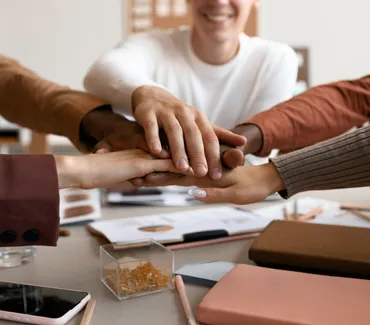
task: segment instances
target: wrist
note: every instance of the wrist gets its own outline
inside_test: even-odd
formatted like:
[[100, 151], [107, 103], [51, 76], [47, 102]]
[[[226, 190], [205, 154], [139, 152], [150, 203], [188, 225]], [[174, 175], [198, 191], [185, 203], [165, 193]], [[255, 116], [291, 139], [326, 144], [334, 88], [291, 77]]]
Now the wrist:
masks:
[[106, 131], [106, 123], [102, 123], [108, 118], [115, 115], [110, 105], [103, 105], [92, 110], [85, 115], [82, 120], [80, 126], [80, 138], [81, 142], [93, 141], [98, 142], [102, 140]]
[[61, 189], [66, 188], [79, 187], [80, 183], [78, 179], [78, 172], [76, 166], [78, 157], [70, 156], [55, 156], [56, 165], [59, 187]]
[[132, 107], [132, 112], [134, 115], [137, 106], [144, 100], [150, 95], [148, 94], [152, 92], [151, 91], [152, 86], [147, 85], [143, 85], [136, 88], [133, 92], [131, 98]]
[[244, 124], [238, 126], [232, 130], [231, 131], [235, 133], [243, 136], [246, 137], [247, 141], [245, 145], [239, 148], [243, 151], [244, 155], [249, 154], [255, 154], [262, 150], [263, 144], [263, 134], [261, 130], [257, 125], [253, 124]]
[[263, 183], [269, 184], [268, 185], [268, 189], [269, 195], [279, 192], [285, 189], [285, 186], [281, 177], [276, 168], [274, 164], [270, 162], [259, 167], [263, 168]]

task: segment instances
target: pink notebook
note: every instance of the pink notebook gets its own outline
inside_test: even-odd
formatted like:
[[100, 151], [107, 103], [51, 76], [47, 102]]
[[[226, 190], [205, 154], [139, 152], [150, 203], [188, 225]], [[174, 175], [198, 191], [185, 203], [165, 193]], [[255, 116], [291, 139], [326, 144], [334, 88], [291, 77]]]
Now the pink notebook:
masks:
[[366, 280], [326, 276], [265, 268], [251, 265], [238, 265], [229, 272], [208, 292], [199, 305], [197, 317], [200, 323], [210, 325], [370, 325], [370, 281]]

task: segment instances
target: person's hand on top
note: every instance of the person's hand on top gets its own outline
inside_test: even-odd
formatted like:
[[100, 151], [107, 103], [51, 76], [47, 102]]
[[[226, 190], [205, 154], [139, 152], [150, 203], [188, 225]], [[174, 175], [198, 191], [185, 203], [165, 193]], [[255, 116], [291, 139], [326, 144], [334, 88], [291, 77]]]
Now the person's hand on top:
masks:
[[220, 143], [224, 143], [232, 146], [241, 146], [245, 144], [245, 138], [225, 129], [214, 126], [208, 121], [204, 114], [195, 108], [187, 105], [165, 90], [161, 88], [152, 86], [142, 86], [135, 90], [132, 97], [133, 114], [138, 124], [144, 129], [147, 144], [151, 153], [157, 154], [163, 151], [158, 131], [162, 128], [166, 134], [172, 158], [175, 165], [181, 172], [187, 172], [190, 166], [198, 178], [208, 174], [211, 179], [220, 179], [222, 175], [222, 166], [220, 156]]

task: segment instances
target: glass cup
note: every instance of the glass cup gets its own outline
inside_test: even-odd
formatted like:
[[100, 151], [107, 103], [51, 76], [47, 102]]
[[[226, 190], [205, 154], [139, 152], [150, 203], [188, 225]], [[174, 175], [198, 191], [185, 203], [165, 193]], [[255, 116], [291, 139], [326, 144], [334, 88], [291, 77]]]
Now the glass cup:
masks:
[[36, 253], [36, 248], [33, 246], [23, 246], [21, 247], [4, 247], [0, 248], [0, 268], [8, 268], [17, 267], [31, 262], [34, 260]]

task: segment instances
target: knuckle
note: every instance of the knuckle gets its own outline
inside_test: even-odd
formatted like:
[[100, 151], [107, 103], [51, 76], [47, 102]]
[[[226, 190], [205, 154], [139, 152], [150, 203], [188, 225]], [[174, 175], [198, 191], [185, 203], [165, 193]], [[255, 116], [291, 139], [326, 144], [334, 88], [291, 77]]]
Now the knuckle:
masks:
[[189, 110], [189, 107], [187, 105], [183, 104], [180, 104], [176, 105], [176, 112], [181, 115], [183, 116], [188, 114]]
[[192, 153], [191, 156], [192, 160], [197, 161], [201, 161], [202, 161], [202, 163], [205, 158], [204, 152], [200, 151], [196, 151]]
[[169, 131], [175, 133], [177, 133], [181, 131], [182, 129], [181, 130], [181, 126], [177, 121], [173, 121], [175, 122], [170, 123], [168, 127]]
[[191, 123], [185, 127], [184, 128], [184, 132], [192, 135], [197, 135], [195, 134], [199, 133], [199, 129], [196, 123], [194, 122]]
[[203, 133], [203, 135], [204, 141], [210, 143], [217, 143], [219, 142], [218, 138], [214, 132], [212, 131], [214, 130], [208, 130]]
[[157, 127], [157, 123], [151, 119], [148, 119], [144, 124], [144, 128], [148, 130], [148, 129], [151, 130]]

